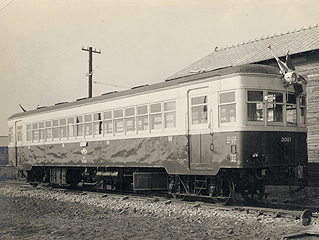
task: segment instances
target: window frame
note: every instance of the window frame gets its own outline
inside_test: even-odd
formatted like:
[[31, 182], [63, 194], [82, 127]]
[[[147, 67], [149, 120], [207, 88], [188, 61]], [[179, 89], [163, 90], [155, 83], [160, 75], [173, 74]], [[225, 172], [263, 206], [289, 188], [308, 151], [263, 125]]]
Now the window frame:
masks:
[[[262, 89], [246, 89], [245, 99], [246, 109], [246, 119], [247, 125], [263, 125], [265, 126], [267, 124], [266, 119], [267, 114], [268, 114], [266, 110], [265, 94], [266, 90]], [[249, 120], [249, 109], [248, 104], [256, 104], [256, 111], [257, 109], [258, 104], [262, 104], [263, 121], [253, 120]], [[262, 92], [262, 101], [254, 100], [249, 100], [249, 92]]]
[[[194, 94], [190, 96], [189, 101], [190, 116], [189, 117], [189, 123], [192, 129], [196, 129], [197, 128], [199, 129], [206, 128], [206, 125], [209, 124], [210, 120], [209, 107], [209, 94], [208, 92], [204, 92], [202, 93]], [[199, 107], [204, 107], [204, 110], [206, 105], [206, 111], [205, 111], [201, 111], [201, 113], [205, 113], [206, 112], [206, 121], [202, 122], [202, 121], [197, 123], [193, 123], [193, 114], [196, 113], [192, 110], [195, 108]], [[202, 103], [195, 103], [193, 104], [192, 100], [196, 98], [201, 98], [204, 97], [204, 102]], [[205, 119], [202, 115], [199, 119], [199, 116], [198, 116], [197, 120], [200, 120]]]
[[[124, 135], [125, 133], [125, 129], [124, 112], [124, 108], [118, 108], [113, 110], [113, 131], [114, 135]], [[121, 129], [123, 129], [122, 131], [118, 131], [119, 126], [116, 125], [119, 123], [121, 123], [122, 121], [122, 125]], [[116, 112], [118, 112], [120, 111], [122, 112], [121, 116], [116, 116]]]
[[[137, 133], [137, 129], [136, 124], [137, 126], [136, 119], [136, 107], [134, 106], [124, 107], [124, 114], [125, 118], [124, 120], [125, 134], [128, 135], [136, 134]], [[132, 127], [131, 125], [132, 130], [128, 131], [129, 128], [127, 124], [129, 122], [127, 121], [132, 121]], [[128, 116], [127, 112], [129, 109], [133, 109], [133, 114], [129, 115]]]
[[[150, 120], [149, 111], [150, 109], [149, 104], [141, 104], [136, 106], [136, 123], [137, 133], [146, 133], [150, 132]], [[146, 110], [146, 113], [142, 112], [143, 113], [139, 113], [139, 109], [143, 107], [144, 108], [145, 106]], [[138, 124], [140, 123], [140, 118], [142, 121], [141, 120], [142, 125]], [[145, 123], [144, 119], [147, 119], [146, 125]], [[143, 129], [139, 128], [142, 127], [143, 127]]]
[[[264, 94], [264, 99], [267, 95], [266, 104], [266, 120], [267, 126], [284, 126], [285, 124], [285, 92], [276, 90], [267, 90]], [[269, 121], [269, 104], [272, 104], [281, 105], [282, 109], [281, 115], [282, 121]], [[271, 93], [275, 93], [276, 94], [278, 93], [282, 94], [282, 102], [276, 102], [278, 101], [273, 102], [269, 102], [269, 94]]]
[[[149, 118], [150, 132], [162, 132], [163, 130], [163, 102], [153, 102], [149, 104]], [[155, 106], [158, 105], [160, 106], [160, 110], [158, 111], [157, 112], [155, 108], [154, 110], [156, 111], [152, 111], [152, 106]], [[161, 120], [160, 123], [160, 125], [158, 121], [155, 121], [154, 122], [155, 118], [157, 118]], [[157, 128], [154, 127], [157, 126], [161, 126]], [[152, 125], [155, 124], [157, 125]]]
[[[103, 136], [110, 136], [114, 135], [114, 125], [113, 114], [113, 110], [109, 109], [104, 111], [103, 112]], [[110, 113], [110, 117], [108, 118], [106, 118], [106, 113]], [[112, 127], [110, 129], [109, 126], [110, 125]], [[108, 126], [105, 124], [109, 124]], [[109, 131], [110, 130], [112, 131]]]
[[[236, 90], [234, 89], [231, 90], [223, 91], [218, 92], [218, 120], [219, 126], [232, 126], [236, 124], [237, 122], [237, 110], [236, 95]], [[234, 108], [232, 108], [236, 111], [234, 112], [235, 120], [233, 121], [226, 121], [222, 122], [222, 109], [223, 107], [227, 107], [230, 106], [234, 106]], [[228, 93], [234, 93], [234, 97], [233, 101], [229, 101], [223, 102], [221, 100], [221, 96], [222, 94], [226, 94]], [[231, 117], [230, 114], [225, 114], [227, 119], [227, 115], [229, 115], [229, 119], [231, 119], [232, 115]]]
[[[93, 115], [93, 137], [102, 137], [103, 135], [103, 112], [94, 112]], [[96, 133], [96, 126], [98, 126], [98, 133]], [[95, 117], [98, 116], [97, 118]]]
[[[163, 126], [164, 130], [170, 131], [177, 128], [177, 103], [176, 99], [172, 99], [174, 100], [169, 100], [163, 101]], [[168, 114], [173, 114], [173, 125], [172, 127], [168, 127], [167, 124], [167, 118]], [[166, 104], [170, 104], [168, 103], [174, 103], [174, 109], [170, 109], [166, 110], [165, 107]]]

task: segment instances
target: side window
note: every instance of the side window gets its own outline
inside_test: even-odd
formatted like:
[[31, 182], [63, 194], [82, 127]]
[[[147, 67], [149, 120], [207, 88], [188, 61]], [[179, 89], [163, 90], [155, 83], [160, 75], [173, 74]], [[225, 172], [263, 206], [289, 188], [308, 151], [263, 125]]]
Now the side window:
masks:
[[295, 94], [288, 94], [286, 101], [286, 117], [287, 125], [297, 125], [297, 111], [296, 102], [296, 98]]
[[138, 131], [143, 131], [148, 130], [148, 105], [140, 105], [142, 106], [137, 106], [137, 123]]
[[13, 127], [9, 127], [9, 133], [8, 138], [9, 136], [9, 142], [12, 143], [14, 142], [14, 136]]
[[67, 136], [67, 132], [66, 128], [67, 130], [66, 122], [66, 118], [62, 118], [61, 120], [60, 118], [60, 128], [59, 126], [60, 132], [60, 138], [66, 138]]
[[135, 132], [136, 128], [135, 117], [135, 108], [133, 107], [129, 107], [131, 108], [126, 108], [125, 111], [125, 124], [126, 132], [130, 133], [131, 132]]
[[32, 141], [32, 129], [31, 124], [27, 124], [26, 127], [26, 131], [27, 135], [26, 133], [27, 139], [28, 142]]
[[151, 129], [162, 129], [162, 104], [160, 103], [155, 103], [150, 105], [150, 113]]
[[176, 126], [176, 101], [172, 101], [168, 102], [165, 102], [164, 105], [164, 127], [167, 128], [175, 128]]
[[52, 124], [51, 120], [47, 121], [46, 120], [45, 125], [46, 129], [45, 130], [46, 140], [52, 140]]
[[52, 123], [52, 133], [53, 139], [59, 139], [59, 124], [58, 120], [53, 120]]
[[208, 115], [207, 110], [208, 112], [208, 107], [207, 96], [199, 96], [197, 97], [192, 97], [191, 100], [191, 124], [194, 125], [199, 124], [203, 124], [208, 122]]
[[17, 125], [17, 135], [16, 133], [17, 137], [17, 141], [20, 142], [22, 141], [22, 125]]
[[39, 122], [39, 140], [40, 140], [44, 141], [45, 139], [45, 134], [44, 136], [45, 132], [45, 126], [44, 122]]
[[248, 121], [252, 121], [263, 122], [264, 118], [264, 112], [263, 95], [263, 91], [248, 91], [247, 94], [247, 115]]
[[124, 132], [124, 122], [123, 109], [116, 109], [118, 110], [114, 110], [114, 123], [115, 133], [120, 133]]
[[94, 113], [94, 121], [93, 125], [94, 133], [95, 137], [97, 135], [101, 135], [102, 133], [102, 120], [101, 113]]
[[283, 122], [283, 93], [269, 92], [268, 91], [267, 100], [267, 111], [268, 109], [267, 116], [267, 121], [270, 122]]
[[235, 91], [230, 92], [220, 93], [219, 97], [219, 101], [220, 119], [220, 123], [223, 123], [236, 122], [236, 110], [235, 95]]
[[33, 141], [38, 141], [39, 137], [38, 139], [38, 123], [33, 123], [32, 126], [32, 137]]
[[84, 122], [85, 120], [84, 126], [85, 132], [85, 136], [91, 136], [93, 134], [93, 130], [92, 123], [93, 125], [92, 118], [92, 114], [88, 114], [84, 115]]
[[74, 117], [68, 117], [67, 122], [67, 127], [68, 137], [75, 137], [75, 124]]
[[104, 113], [104, 125], [103, 130], [104, 128], [104, 134], [112, 134], [113, 132], [113, 128], [112, 115], [112, 111], [107, 111], [105, 112]]
[[83, 136], [84, 134], [83, 118], [83, 116], [76, 116], [76, 136]]

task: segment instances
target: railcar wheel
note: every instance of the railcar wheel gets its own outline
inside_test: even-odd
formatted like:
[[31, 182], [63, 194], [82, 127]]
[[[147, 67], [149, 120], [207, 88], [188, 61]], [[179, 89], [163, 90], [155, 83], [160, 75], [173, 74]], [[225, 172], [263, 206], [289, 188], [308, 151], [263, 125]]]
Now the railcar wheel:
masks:
[[212, 194], [212, 198], [215, 203], [225, 205], [229, 204], [234, 200], [235, 192], [235, 186], [233, 181], [232, 178], [226, 175], [218, 175], [216, 178], [216, 184], [215, 186], [211, 186], [214, 188]]
[[252, 202], [256, 200], [259, 200], [264, 196], [265, 192], [265, 185], [262, 179], [257, 179], [254, 174], [247, 174], [242, 180], [242, 185], [241, 194], [245, 201], [248, 202]]

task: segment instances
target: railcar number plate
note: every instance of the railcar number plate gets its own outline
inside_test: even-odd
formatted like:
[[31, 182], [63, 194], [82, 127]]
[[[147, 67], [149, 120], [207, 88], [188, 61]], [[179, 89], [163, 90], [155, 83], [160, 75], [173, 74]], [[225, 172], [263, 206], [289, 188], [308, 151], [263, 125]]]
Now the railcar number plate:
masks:
[[292, 142], [292, 138], [290, 137], [281, 137], [281, 142], [285, 143], [289, 143]]

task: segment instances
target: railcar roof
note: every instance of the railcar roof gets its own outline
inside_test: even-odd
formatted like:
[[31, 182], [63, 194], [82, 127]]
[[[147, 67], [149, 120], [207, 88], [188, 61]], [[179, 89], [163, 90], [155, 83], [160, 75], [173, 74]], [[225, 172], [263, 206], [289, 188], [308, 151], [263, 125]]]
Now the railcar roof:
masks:
[[104, 100], [108, 100], [120, 97], [144, 93], [180, 84], [181, 83], [195, 81], [204, 79], [209, 77], [213, 77], [224, 76], [234, 74], [272, 74], [279, 75], [280, 73], [278, 68], [271, 66], [267, 65], [253, 64], [246, 64], [244, 65], [224, 68], [212, 71], [202, 72], [198, 72], [197, 74], [185, 77], [181, 77], [150, 85], [147, 85], [139, 87], [135, 87], [131, 89], [118, 92], [114, 92], [107, 94], [102, 95], [91, 98], [87, 98], [79, 99], [77, 101], [61, 103], [51, 106], [39, 108], [32, 110], [15, 114], [9, 117], [8, 121], [9, 120], [22, 117], [56, 110], [61, 109], [66, 109], [74, 106], [78, 106], [90, 104], [95, 102], [99, 102]]

